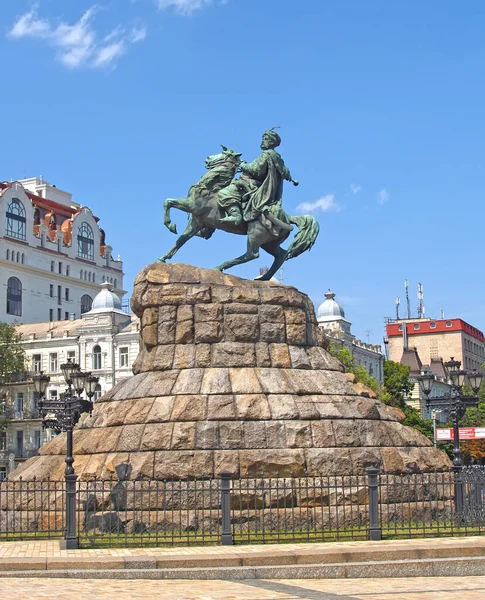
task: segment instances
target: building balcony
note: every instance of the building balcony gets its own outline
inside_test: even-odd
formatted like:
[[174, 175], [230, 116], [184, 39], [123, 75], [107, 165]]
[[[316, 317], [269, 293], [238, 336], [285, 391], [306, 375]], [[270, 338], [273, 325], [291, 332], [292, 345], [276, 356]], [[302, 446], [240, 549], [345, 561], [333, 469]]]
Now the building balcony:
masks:
[[15, 461], [22, 461], [34, 456], [38, 455], [39, 448], [30, 448], [28, 449], [24, 447], [20, 448], [9, 447], [0, 451], [0, 460], [8, 460], [12, 454], [14, 457]]
[[26, 382], [33, 383], [33, 377], [35, 373], [32, 371], [26, 371], [20, 372], [12, 373], [6, 376], [5, 381], [6, 384], [11, 384], [28, 383]]

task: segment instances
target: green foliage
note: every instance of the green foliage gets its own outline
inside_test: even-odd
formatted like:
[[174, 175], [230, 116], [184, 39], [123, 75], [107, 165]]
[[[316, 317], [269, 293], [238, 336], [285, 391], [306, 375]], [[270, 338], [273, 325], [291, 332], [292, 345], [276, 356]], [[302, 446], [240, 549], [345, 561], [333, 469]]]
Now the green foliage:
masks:
[[14, 373], [23, 371], [25, 362], [25, 353], [21, 343], [21, 337], [17, 332], [15, 326], [4, 323], [0, 323], [0, 385], [4, 384], [6, 379], [10, 375]]
[[21, 343], [21, 337], [17, 332], [15, 326], [4, 323], [0, 323], [0, 415], [0, 430], [4, 429], [8, 423], [5, 417], [6, 399], [6, 393], [4, 389], [4, 385], [10, 375], [23, 371], [25, 367], [25, 353]]
[[423, 419], [419, 411], [409, 406], [405, 406], [403, 410], [405, 414], [405, 419], [402, 424], [408, 426], [415, 428], [432, 441], [433, 441], [433, 424], [431, 419]]
[[384, 386], [389, 397], [386, 404], [400, 408], [404, 410], [405, 406], [404, 398], [409, 394], [412, 389], [413, 385], [410, 379], [410, 367], [392, 361], [386, 360], [384, 363]]
[[357, 382], [363, 383], [375, 392], [378, 396], [381, 389], [379, 382], [375, 378], [371, 376], [363, 366], [355, 364], [353, 357], [350, 351], [347, 347], [339, 345], [335, 343], [331, 343], [328, 349], [329, 353], [334, 356], [343, 363], [346, 371], [353, 373], [356, 377]]

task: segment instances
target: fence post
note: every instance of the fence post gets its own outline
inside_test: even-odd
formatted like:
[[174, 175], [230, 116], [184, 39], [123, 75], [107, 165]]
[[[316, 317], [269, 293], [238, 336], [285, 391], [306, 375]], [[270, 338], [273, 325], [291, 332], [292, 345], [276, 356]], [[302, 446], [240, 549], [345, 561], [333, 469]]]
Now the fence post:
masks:
[[224, 471], [220, 473], [221, 485], [221, 502], [222, 524], [222, 530], [221, 541], [222, 545], [233, 545], [233, 539], [231, 523], [230, 502], [231, 479], [232, 475], [229, 471]]
[[73, 452], [73, 427], [70, 423], [66, 430], [67, 436], [67, 448], [65, 460], [66, 465], [65, 472], [66, 496], [66, 520], [65, 537], [66, 549], [78, 549], [78, 543], [76, 521], [76, 486], [77, 476], [74, 471], [73, 465], [74, 461]]
[[465, 496], [464, 473], [462, 465], [453, 465], [454, 480], [455, 510], [455, 514], [458, 521], [461, 522], [464, 520]]
[[382, 532], [379, 521], [379, 501], [378, 478], [381, 469], [374, 467], [368, 467], [366, 470], [368, 480], [369, 498], [369, 540], [382, 540]]

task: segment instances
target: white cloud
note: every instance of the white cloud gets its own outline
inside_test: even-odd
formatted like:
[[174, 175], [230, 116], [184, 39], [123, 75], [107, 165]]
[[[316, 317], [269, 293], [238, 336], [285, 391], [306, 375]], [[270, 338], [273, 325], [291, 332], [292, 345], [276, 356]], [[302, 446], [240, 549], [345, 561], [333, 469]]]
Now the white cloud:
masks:
[[129, 41], [133, 43], [135, 43], [140, 42], [145, 40], [147, 36], [147, 31], [145, 27], [139, 27], [137, 28], [133, 28], [130, 33], [129, 36]]
[[47, 20], [37, 19], [34, 8], [30, 11], [17, 19], [9, 33], [12, 38], [19, 38], [27, 36], [37, 36], [41, 37], [48, 34], [50, 31], [50, 26]]
[[[213, 4], [214, 0], [156, 0], [156, 3], [159, 9], [163, 9], [172, 8], [177, 12], [187, 15], [197, 10], [208, 6]], [[227, 0], [223, 0], [224, 3]]]
[[124, 54], [126, 50], [126, 44], [124, 40], [120, 40], [109, 44], [101, 48], [96, 52], [96, 56], [94, 59], [94, 66], [99, 67], [105, 66], [111, 63], [118, 58]]
[[360, 185], [354, 184], [350, 184], [350, 190], [353, 195], [357, 194], [358, 193], [362, 190], [362, 187]]
[[381, 205], [385, 203], [389, 200], [391, 196], [389, 192], [388, 192], [386, 188], [383, 188], [378, 191], [376, 199], [377, 199], [377, 203]]
[[298, 205], [297, 210], [302, 213], [313, 212], [339, 212], [341, 209], [340, 205], [335, 201], [335, 196], [332, 194], [328, 194], [313, 202], [305, 202]]
[[113, 63], [117, 59], [126, 52], [128, 44], [139, 42], [146, 38], [146, 29], [142, 27], [134, 28], [128, 31], [119, 26], [106, 35], [102, 44], [97, 41], [98, 36], [93, 26], [93, 17], [97, 11], [97, 5], [86, 10], [79, 20], [73, 24], [61, 22], [55, 23], [46, 19], [38, 18], [35, 8], [18, 18], [9, 32], [10, 37], [16, 39], [29, 37], [43, 40], [57, 49], [57, 59], [68, 68], [75, 68], [83, 65], [96, 68], [103, 67]]

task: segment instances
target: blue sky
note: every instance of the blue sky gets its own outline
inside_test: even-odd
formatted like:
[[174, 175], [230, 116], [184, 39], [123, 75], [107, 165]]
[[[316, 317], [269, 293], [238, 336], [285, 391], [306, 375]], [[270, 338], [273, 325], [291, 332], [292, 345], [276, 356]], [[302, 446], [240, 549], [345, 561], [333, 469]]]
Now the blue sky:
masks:
[[[258, 155], [261, 131], [275, 125], [281, 126], [281, 154], [300, 186], [285, 186], [284, 203], [288, 213], [297, 214], [299, 205], [307, 202], [320, 223], [321, 233], [313, 250], [285, 264], [284, 281], [307, 293], [318, 304], [329, 286], [343, 303], [356, 335], [379, 343], [382, 339], [384, 316], [394, 314], [394, 297], [400, 294], [404, 308], [403, 280], [409, 278], [412, 308], [415, 313], [417, 282], [424, 283], [426, 314], [437, 317], [442, 307], [447, 317], [461, 317], [484, 330], [483, 215], [485, 163], [484, 0], [460, 2], [449, 0], [391, 2], [384, 0], [116, 0], [3, 0], [0, 7], [0, 65], [2, 74], [0, 180], [39, 175], [74, 194], [75, 200], [93, 208], [107, 232], [107, 240], [125, 261], [125, 288], [130, 290], [138, 270], [168, 250], [175, 238], [161, 223], [163, 199], [180, 196], [204, 173], [204, 159], [224, 144], [239, 151], [248, 162]], [[216, 233], [210, 241], [193, 240], [178, 253], [178, 260], [208, 267], [244, 252], [245, 238]], [[271, 261], [263, 252], [259, 260], [234, 269], [232, 273], [250, 278]], [[181, 213], [174, 218], [181, 230], [187, 218]]]

